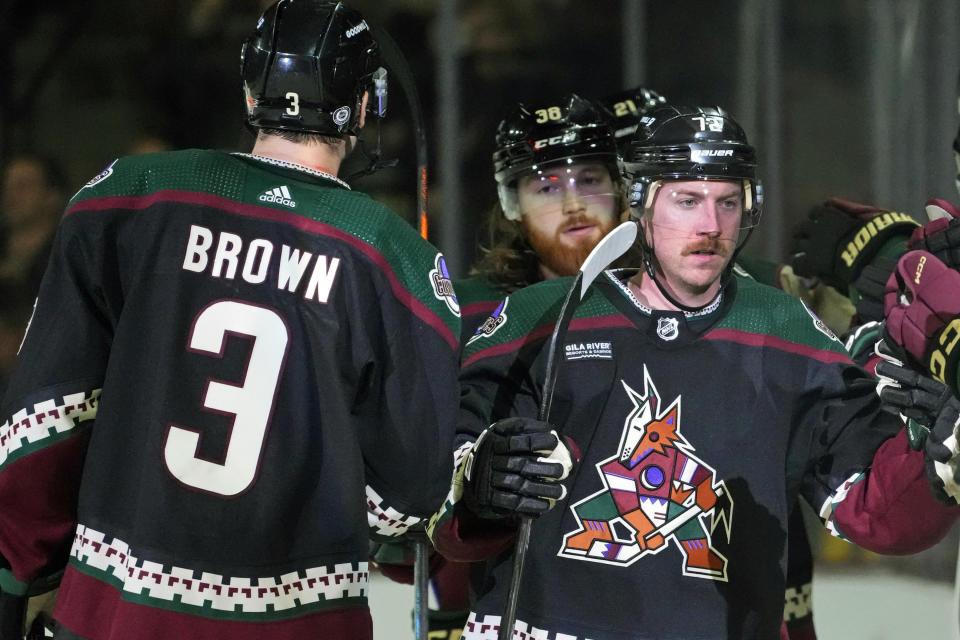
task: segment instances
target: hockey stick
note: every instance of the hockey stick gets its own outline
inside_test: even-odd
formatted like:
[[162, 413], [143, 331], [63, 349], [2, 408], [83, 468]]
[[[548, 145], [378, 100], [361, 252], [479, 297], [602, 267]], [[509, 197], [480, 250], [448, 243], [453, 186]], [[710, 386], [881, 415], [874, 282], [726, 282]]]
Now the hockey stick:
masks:
[[417, 171], [417, 227], [424, 240], [428, 238], [427, 202], [428, 152], [422, 108], [412, 71], [398, 46], [385, 30], [377, 29], [374, 33], [375, 39], [382, 50], [388, 65], [399, 83], [407, 100], [412, 122], [415, 140]]
[[[414, 132], [417, 168], [416, 192], [418, 232], [425, 241], [428, 237], [427, 202], [428, 151], [422, 108], [412, 71], [404, 55], [392, 37], [384, 29], [374, 29], [374, 37], [382, 51], [388, 66], [400, 85], [408, 104]], [[414, 627], [416, 640], [427, 640], [428, 636], [429, 560], [430, 544], [424, 532], [420, 532], [412, 538], [414, 549]]]
[[[561, 347], [574, 313], [589, 287], [600, 273], [631, 248], [636, 239], [638, 228], [636, 222], [628, 221], [619, 225], [603, 238], [593, 249], [584, 261], [574, 281], [563, 302], [549, 342], [545, 377], [538, 419], [544, 422], [548, 421], [560, 362], [559, 356]], [[505, 610], [501, 618], [498, 636], [499, 640], [509, 640], [513, 634], [521, 578], [532, 526], [532, 518], [524, 517], [521, 521], [518, 531], [511, 578]]]
[[416, 640], [427, 640], [429, 632], [428, 612], [429, 582], [429, 545], [424, 532], [422, 537], [414, 539], [414, 628]]

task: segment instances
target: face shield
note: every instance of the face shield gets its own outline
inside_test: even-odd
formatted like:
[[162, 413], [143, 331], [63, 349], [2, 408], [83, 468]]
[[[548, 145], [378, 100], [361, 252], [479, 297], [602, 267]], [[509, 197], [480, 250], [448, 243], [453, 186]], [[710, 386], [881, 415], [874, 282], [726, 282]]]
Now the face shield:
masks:
[[388, 90], [387, 71], [384, 67], [380, 67], [370, 75], [370, 95], [367, 106], [367, 111], [378, 118], [382, 118], [386, 116], [388, 101]]
[[535, 165], [508, 182], [498, 184], [498, 193], [505, 216], [511, 220], [518, 220], [522, 217], [541, 217], [549, 214], [582, 212], [589, 216], [618, 216], [620, 209], [621, 193], [616, 168], [599, 160], [577, 160], [569, 158], [545, 165]]
[[[758, 224], [763, 200], [762, 184], [748, 179], [732, 180], [718, 177], [696, 178], [681, 177], [673, 180], [637, 178], [632, 181], [630, 189], [630, 202], [632, 216], [637, 219], [648, 218], [652, 215], [654, 203], [658, 195], [667, 199], [672, 210], [681, 211], [685, 208], [691, 211], [696, 210], [695, 203], [686, 201], [708, 197], [696, 187], [695, 182], [727, 182], [740, 185], [738, 190], [724, 192], [725, 197], [715, 203], [718, 215], [731, 219], [737, 217], [736, 227], [741, 230], [751, 229]], [[675, 189], [674, 185], [684, 183], [685, 189]]]

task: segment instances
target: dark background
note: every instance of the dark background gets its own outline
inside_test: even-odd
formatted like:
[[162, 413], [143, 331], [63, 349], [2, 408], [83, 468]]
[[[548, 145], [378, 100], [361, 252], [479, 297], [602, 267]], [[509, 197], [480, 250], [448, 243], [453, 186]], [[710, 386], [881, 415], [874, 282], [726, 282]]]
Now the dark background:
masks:
[[[572, 91], [598, 98], [635, 85], [651, 87], [677, 103], [719, 104], [732, 111], [759, 149], [768, 205], [747, 252], [777, 260], [784, 255], [790, 228], [812, 204], [834, 193], [921, 215], [927, 197], [957, 198], [951, 143], [957, 130], [957, 82], [960, 65], [960, 2], [953, 0], [692, 0], [678, 3], [635, 0], [392, 0], [353, 1], [375, 27], [385, 28], [404, 51], [419, 87], [430, 151], [431, 240], [446, 253], [456, 275], [462, 275], [476, 254], [477, 224], [496, 198], [490, 162], [494, 127], [507, 106], [521, 100], [545, 99]], [[28, 146], [62, 159], [73, 184], [81, 185], [117, 156], [146, 149], [150, 137], [173, 148], [200, 147], [248, 150], [253, 140], [244, 130], [238, 73], [240, 44], [266, 3], [258, 0], [176, 0], [154, 3], [6, 0], [0, 32], [0, 158]], [[415, 208], [415, 156], [407, 102], [393, 77], [390, 113], [381, 133], [388, 155], [401, 158], [398, 167], [355, 181], [354, 186], [387, 201], [400, 214], [413, 220]]]

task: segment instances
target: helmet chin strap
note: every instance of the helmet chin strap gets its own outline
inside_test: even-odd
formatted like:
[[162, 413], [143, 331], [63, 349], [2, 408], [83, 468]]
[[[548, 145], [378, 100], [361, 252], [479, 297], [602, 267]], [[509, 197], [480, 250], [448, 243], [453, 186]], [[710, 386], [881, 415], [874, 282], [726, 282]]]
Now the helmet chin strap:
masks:
[[678, 301], [669, 293], [656, 276], [656, 257], [652, 246], [648, 244], [645, 236], [644, 229], [637, 235], [642, 248], [644, 264], [646, 273], [666, 300], [679, 309], [687, 313], [698, 313], [713, 304], [721, 295], [731, 275], [737, 257], [752, 233], [754, 227], [749, 227], [746, 235], [733, 252], [720, 277], [720, 287], [716, 295], [704, 304], [696, 307], [686, 305]]

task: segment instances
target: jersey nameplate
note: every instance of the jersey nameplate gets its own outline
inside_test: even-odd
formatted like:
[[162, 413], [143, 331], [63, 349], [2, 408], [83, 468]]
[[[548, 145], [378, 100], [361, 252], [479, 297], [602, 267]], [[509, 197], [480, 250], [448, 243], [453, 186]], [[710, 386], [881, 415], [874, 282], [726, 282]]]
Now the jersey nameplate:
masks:
[[[270, 272], [276, 273], [276, 281], [271, 283], [278, 289], [294, 293], [301, 289], [304, 299], [327, 303], [337, 277], [340, 259], [320, 254], [315, 254], [282, 244], [277, 252], [275, 244], [261, 237], [245, 242], [239, 235], [223, 231], [215, 231], [199, 225], [191, 225], [185, 248], [182, 269], [232, 281], [238, 277], [251, 284], [265, 284]], [[305, 280], [306, 286], [300, 287]]]

